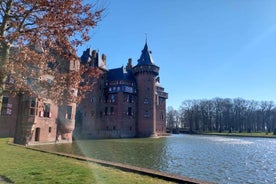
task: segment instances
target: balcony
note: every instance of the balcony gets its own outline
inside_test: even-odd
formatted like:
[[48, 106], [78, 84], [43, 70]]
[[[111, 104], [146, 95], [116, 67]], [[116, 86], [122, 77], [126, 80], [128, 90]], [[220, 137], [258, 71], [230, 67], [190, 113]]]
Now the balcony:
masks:
[[168, 99], [168, 93], [161, 91], [157, 91], [157, 95], [160, 97], [167, 99]]

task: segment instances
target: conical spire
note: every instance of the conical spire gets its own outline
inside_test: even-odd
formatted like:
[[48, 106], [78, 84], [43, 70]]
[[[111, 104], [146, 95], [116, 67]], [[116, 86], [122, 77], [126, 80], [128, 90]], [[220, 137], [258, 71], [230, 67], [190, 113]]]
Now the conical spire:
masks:
[[147, 39], [143, 50], [142, 49], [142, 53], [139, 60], [138, 59], [138, 64], [136, 65], [154, 65], [154, 62], [152, 57], [151, 52], [148, 47], [147, 43]]

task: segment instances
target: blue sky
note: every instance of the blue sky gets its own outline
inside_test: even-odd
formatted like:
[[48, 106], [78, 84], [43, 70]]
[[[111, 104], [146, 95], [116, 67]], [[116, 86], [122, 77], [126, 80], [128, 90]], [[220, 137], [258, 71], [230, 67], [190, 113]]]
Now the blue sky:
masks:
[[110, 69], [127, 65], [128, 58], [132, 58], [135, 66], [145, 43], [145, 32], [148, 36], [148, 45], [151, 50], [154, 61], [160, 68], [160, 74], [161, 84], [170, 95], [166, 106], [172, 106], [177, 109], [185, 99], [211, 99], [215, 97], [230, 98], [239, 97], [250, 100], [272, 100], [276, 103], [276, 0], [141, 0], [137, 1], [123, 0], [105, 0], [99, 2], [101, 6], [107, 7], [104, 18], [92, 32], [92, 40], [78, 49], [79, 56], [85, 48], [91, 47], [107, 55], [107, 65]]

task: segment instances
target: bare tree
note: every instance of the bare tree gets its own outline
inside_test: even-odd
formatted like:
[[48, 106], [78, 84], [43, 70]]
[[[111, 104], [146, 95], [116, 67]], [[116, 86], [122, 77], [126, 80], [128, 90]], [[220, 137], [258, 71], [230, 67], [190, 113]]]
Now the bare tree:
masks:
[[183, 100], [181, 107], [180, 106], [180, 111], [179, 113], [182, 118], [183, 116], [183, 118], [186, 123], [185, 122], [185, 127], [189, 128], [189, 131], [192, 133], [193, 132], [195, 128], [195, 124], [196, 124], [194, 120], [194, 104], [195, 100], [185, 100], [184, 102]]
[[179, 122], [180, 122], [179, 119], [178, 111], [176, 110], [171, 106], [169, 106], [167, 112], [167, 128], [169, 128], [171, 132], [178, 131], [179, 127], [180, 127]]
[[[69, 0], [65, 1], [57, 0], [2, 0], [0, 3], [0, 108], [1, 110], [3, 90], [22, 91], [28, 91], [32, 94], [40, 93], [38, 86], [49, 89], [47, 95], [54, 100], [64, 96], [64, 89], [69, 87], [72, 88], [77, 88], [81, 79], [80, 74], [81, 71], [77, 71], [68, 73], [61, 71], [64, 65], [68, 65], [68, 62], [76, 61], [78, 59], [76, 55], [76, 48], [84, 42], [90, 39], [89, 34], [90, 30], [95, 27], [100, 20], [103, 9], [96, 9], [95, 4], [83, 4], [82, 0]], [[36, 80], [42, 75], [47, 75], [52, 76], [53, 81], [49, 82]], [[9, 77], [12, 77], [12, 89], [6, 86]], [[71, 96], [65, 99], [72, 99], [74, 95]]]
[[212, 131], [214, 130], [219, 132], [224, 131], [228, 131], [230, 134], [232, 131], [239, 132], [248, 131], [246, 132], [268, 131], [266, 132], [276, 131], [276, 108], [274, 102], [270, 101], [265, 101], [259, 102], [252, 100], [251, 101], [240, 98], [231, 99], [227, 98], [215, 98], [211, 100], [187, 100], [183, 101], [179, 111], [180, 120], [182, 127], [188, 127], [190, 132], [199, 131]]

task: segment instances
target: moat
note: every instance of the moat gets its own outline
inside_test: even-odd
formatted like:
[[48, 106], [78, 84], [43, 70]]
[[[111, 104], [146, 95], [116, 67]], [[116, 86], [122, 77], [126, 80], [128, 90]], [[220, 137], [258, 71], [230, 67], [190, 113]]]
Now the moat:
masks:
[[209, 181], [219, 183], [276, 183], [276, 159], [275, 155], [276, 151], [276, 139], [270, 138], [257, 138], [235, 137], [212, 136], [194, 135], [184, 135], [174, 135], [170, 137], [141, 139], [116, 139], [94, 140], [86, 140], [76, 141], [72, 144], [67, 144], [40, 146], [41, 148], [54, 151], [63, 152], [90, 157], [105, 160], [133, 165], [185, 176]]

